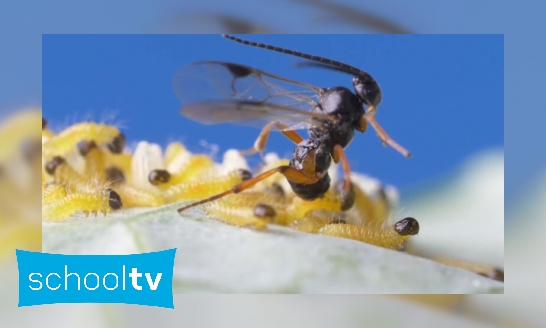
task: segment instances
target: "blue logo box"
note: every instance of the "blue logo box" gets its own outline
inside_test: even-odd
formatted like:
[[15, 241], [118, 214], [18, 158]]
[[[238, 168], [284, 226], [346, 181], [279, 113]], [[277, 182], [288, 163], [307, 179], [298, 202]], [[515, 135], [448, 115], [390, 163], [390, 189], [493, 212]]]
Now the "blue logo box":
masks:
[[16, 250], [19, 274], [19, 306], [27, 306], [58, 303], [121, 303], [174, 308], [172, 289], [173, 268], [176, 249], [164, 250], [166, 251], [126, 255], [71, 255], [53, 254]]

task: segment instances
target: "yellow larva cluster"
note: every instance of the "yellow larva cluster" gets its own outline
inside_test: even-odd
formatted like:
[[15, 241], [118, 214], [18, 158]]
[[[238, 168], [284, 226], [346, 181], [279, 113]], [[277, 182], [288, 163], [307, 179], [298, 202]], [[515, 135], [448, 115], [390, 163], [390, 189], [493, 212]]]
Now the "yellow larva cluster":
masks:
[[133, 153], [125, 150], [125, 137], [115, 126], [90, 122], [86, 122], [75, 124], [56, 134], [49, 129], [46, 120], [42, 118], [42, 220], [47, 221], [60, 221], [80, 211], [87, 215], [105, 214], [121, 208], [140, 207], [155, 207], [182, 200], [198, 199], [229, 188], [249, 177], [251, 172], [235, 169], [230, 172], [224, 172], [208, 155], [192, 154], [181, 144], [176, 142], [169, 145], [163, 155], [160, 147], [143, 142], [139, 143]]
[[[139, 207], [155, 207], [180, 201], [199, 200], [220, 194], [252, 178], [253, 173], [238, 151], [227, 151], [221, 164], [217, 163], [208, 155], [191, 153], [179, 142], [170, 143], [164, 151], [159, 145], [140, 142], [131, 153], [125, 147], [125, 138], [115, 126], [89, 122], [76, 124], [57, 134], [48, 129], [46, 121], [42, 119], [42, 220], [47, 221], [60, 221], [77, 212], [88, 214], [106, 214], [122, 208]], [[349, 239], [397, 250], [403, 250], [408, 239], [419, 232], [419, 223], [414, 218], [408, 217], [395, 222], [391, 221], [392, 203], [381, 183], [375, 183], [374, 188], [365, 188], [362, 178], [357, 175], [351, 176], [351, 186], [349, 196], [343, 187], [344, 180], [336, 181], [323, 196], [312, 201], [305, 201], [295, 196], [285, 178], [280, 173], [268, 177], [247, 190], [204, 203], [203, 208], [208, 216], [228, 224], [262, 231], [270, 224], [282, 225], [302, 232]], [[491, 267], [469, 268], [467, 263], [441, 261], [450, 265], [461, 267], [498, 280], [503, 280], [502, 271]], [[267, 154], [265, 158], [265, 164], [253, 171], [258, 174], [290, 162]], [[28, 163], [32, 163], [34, 148], [32, 142], [26, 142], [21, 153]], [[354, 200], [353, 206], [348, 209], [345, 202]], [[332, 169], [331, 176], [336, 177]]]
[[[43, 187], [42, 204], [43, 220], [60, 221], [77, 212], [96, 215], [100, 213], [105, 214], [121, 208], [138, 207], [155, 207], [180, 201], [203, 199], [223, 192], [253, 177], [245, 161], [237, 152], [228, 152], [223, 164], [216, 164], [210, 156], [203, 154], [191, 154], [181, 143], [173, 142], [163, 151], [158, 145], [140, 142], [132, 153], [125, 150], [125, 138], [115, 126], [89, 122], [75, 124], [57, 134], [49, 130], [43, 119], [42, 134]], [[343, 202], [349, 198], [340, 196], [343, 181], [334, 184], [323, 197], [308, 202], [296, 197], [283, 180], [282, 175], [273, 175], [246, 191], [218, 199], [203, 205], [207, 214], [228, 224], [255, 229], [264, 229], [269, 224], [285, 225], [300, 231], [352, 239], [388, 248], [401, 249], [408, 238], [418, 232], [419, 227], [416, 219], [408, 218], [395, 223], [388, 222], [391, 207], [383, 192], [372, 198], [356, 184], [352, 185], [350, 200], [354, 199], [354, 205], [349, 211]], [[272, 158], [255, 173], [260, 173], [287, 163], [287, 159]]]
[[42, 220], [47, 221], [57, 221], [62, 220], [77, 212], [96, 215], [100, 213], [105, 215], [110, 212], [122, 208], [121, 198], [117, 192], [107, 187], [106, 170], [107, 160], [115, 156], [123, 157], [122, 153], [125, 143], [125, 138], [115, 126], [90, 122], [84, 122], [73, 125], [56, 134], [48, 128], [47, 121], [42, 118]]

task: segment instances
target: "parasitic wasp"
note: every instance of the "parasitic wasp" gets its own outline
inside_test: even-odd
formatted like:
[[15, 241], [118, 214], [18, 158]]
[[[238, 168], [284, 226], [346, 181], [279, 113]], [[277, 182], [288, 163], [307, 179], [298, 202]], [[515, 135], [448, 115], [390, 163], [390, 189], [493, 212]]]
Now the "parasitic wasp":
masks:
[[[332, 161], [343, 164], [344, 180], [340, 193], [344, 210], [351, 208], [354, 202], [354, 193], [350, 178], [350, 168], [344, 150], [353, 139], [355, 130], [363, 133], [370, 124], [384, 145], [388, 144], [408, 158], [412, 155], [388, 136], [375, 119], [375, 115], [382, 96], [380, 87], [371, 75], [350, 65], [333, 60], [273, 46], [244, 40], [230, 35], [222, 35], [227, 39], [243, 44], [296, 56], [307, 60], [298, 65], [332, 70], [352, 75], [354, 92], [344, 87], [323, 88], [290, 79], [243, 65], [218, 61], [203, 61], [192, 63], [180, 69], [175, 75], [173, 83], [175, 92], [183, 104], [181, 114], [193, 120], [206, 124], [229, 123], [263, 128], [253, 147], [243, 154], [263, 153], [269, 134], [273, 130], [279, 130], [297, 146], [288, 165], [282, 165], [245, 180], [230, 189], [178, 209], [179, 213], [189, 208], [249, 189], [259, 182], [276, 173], [283, 174], [298, 197], [305, 200], [312, 200], [324, 196], [330, 186], [330, 178], [327, 171]], [[308, 129], [309, 137], [305, 139], [297, 133], [298, 129]]]

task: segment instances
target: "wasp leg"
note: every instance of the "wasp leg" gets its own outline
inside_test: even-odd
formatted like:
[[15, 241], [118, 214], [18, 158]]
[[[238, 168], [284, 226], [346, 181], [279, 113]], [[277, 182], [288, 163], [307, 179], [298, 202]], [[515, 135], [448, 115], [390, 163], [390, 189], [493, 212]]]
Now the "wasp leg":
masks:
[[349, 190], [351, 186], [350, 173], [350, 167], [345, 153], [343, 147], [339, 146], [341, 145], [336, 145], [333, 150], [333, 159], [336, 164], [340, 162], [341, 161], [344, 173], [344, 186], [343, 186], [345, 190]]
[[350, 209], [354, 204], [356, 195], [350, 179], [350, 169], [349, 164], [347, 158], [343, 149], [340, 145], [336, 145], [333, 150], [333, 159], [336, 164], [341, 161], [344, 173], [344, 180], [342, 185], [337, 184], [335, 187], [336, 191], [341, 199], [341, 210], [344, 211]]
[[280, 122], [274, 121], [267, 124], [260, 133], [254, 144], [254, 145], [251, 149], [240, 151], [241, 155], [245, 156], [250, 155], [257, 153], [263, 154], [268, 138], [272, 128], [274, 127], [283, 133], [286, 137], [292, 141], [297, 144], [304, 140], [296, 131], [289, 129], [289, 126]]
[[[384, 145], [388, 144], [399, 152], [403, 155], [408, 158], [412, 156], [410, 152], [390, 138], [383, 128], [379, 124], [376, 120], [374, 114], [376, 113], [373, 111], [370, 113], [365, 114], [362, 116], [362, 120], [366, 120], [375, 130], [378, 136]], [[362, 122], [360, 126], [365, 126]]]
[[291, 182], [302, 184], [313, 184], [320, 180], [327, 172], [320, 174], [315, 173], [312, 177], [305, 174], [304, 172], [289, 166], [284, 165], [267, 171], [253, 178], [244, 181], [235, 186], [231, 189], [194, 203], [190, 204], [178, 209], [179, 213], [189, 208], [219, 199], [230, 194], [236, 194], [252, 187], [259, 182], [276, 173], [281, 173]]

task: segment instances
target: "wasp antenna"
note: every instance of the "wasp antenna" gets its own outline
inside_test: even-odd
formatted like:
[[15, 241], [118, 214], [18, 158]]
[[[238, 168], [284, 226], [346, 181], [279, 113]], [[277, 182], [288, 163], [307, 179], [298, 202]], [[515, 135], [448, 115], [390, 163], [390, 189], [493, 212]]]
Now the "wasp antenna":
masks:
[[318, 66], [329, 68], [346, 73], [364, 77], [369, 79], [370, 75], [369, 74], [355, 67], [338, 61], [323, 57], [308, 54], [288, 49], [251, 41], [244, 40], [227, 34], [223, 34], [223, 37], [228, 39], [242, 44], [274, 51], [298, 57], [317, 62], [323, 64]]

